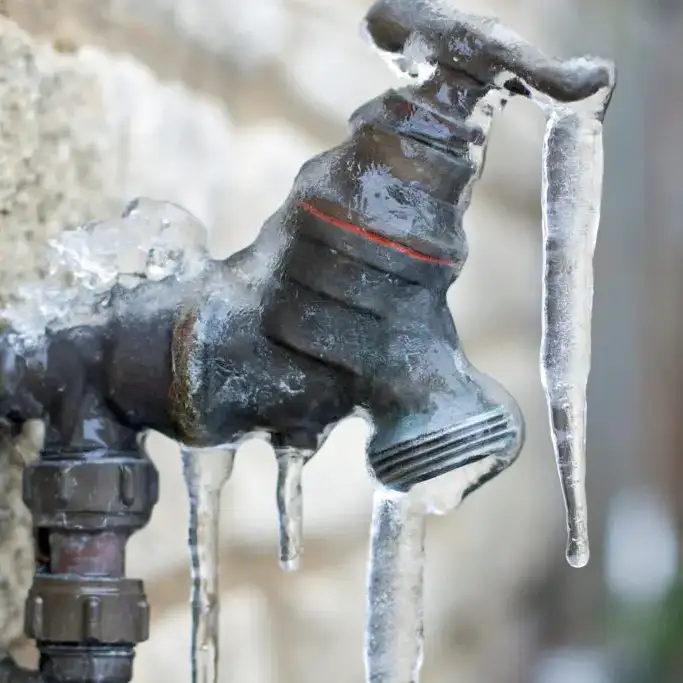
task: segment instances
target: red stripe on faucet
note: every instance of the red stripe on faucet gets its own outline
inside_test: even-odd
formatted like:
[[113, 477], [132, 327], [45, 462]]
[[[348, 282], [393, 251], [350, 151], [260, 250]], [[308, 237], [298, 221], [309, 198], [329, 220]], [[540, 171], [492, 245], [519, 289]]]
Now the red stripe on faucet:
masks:
[[456, 266], [453, 261], [430, 256], [357, 225], [331, 216], [323, 212], [306, 202], [302, 201], [297, 204], [308, 213], [320, 219], [333, 226], [361, 236], [377, 244], [393, 249], [418, 260], [435, 264], [446, 266]]

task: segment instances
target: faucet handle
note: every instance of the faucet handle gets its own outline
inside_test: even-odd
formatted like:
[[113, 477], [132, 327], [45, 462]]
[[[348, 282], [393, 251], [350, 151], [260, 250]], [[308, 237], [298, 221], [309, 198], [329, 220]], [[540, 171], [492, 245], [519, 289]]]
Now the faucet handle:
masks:
[[456, 68], [483, 82], [499, 86], [508, 85], [510, 80], [515, 81], [515, 92], [530, 95], [535, 91], [556, 101], [565, 103], [582, 101], [604, 90], [612, 92], [615, 82], [615, 69], [611, 61], [595, 58], [561, 60], [549, 57], [493, 17], [469, 15], [458, 11], [452, 5], [441, 0], [376, 0], [365, 17], [365, 28], [378, 49], [394, 54], [404, 53], [414, 43], [427, 53], [425, 58], [446, 67]]

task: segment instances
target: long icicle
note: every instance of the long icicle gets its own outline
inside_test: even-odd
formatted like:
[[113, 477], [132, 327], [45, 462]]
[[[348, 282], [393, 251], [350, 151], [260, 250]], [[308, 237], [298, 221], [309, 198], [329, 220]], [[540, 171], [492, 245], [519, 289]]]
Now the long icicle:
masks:
[[220, 498], [222, 489], [232, 473], [236, 448], [230, 447], [210, 449], [198, 449], [182, 448], [183, 469], [190, 503], [189, 540], [191, 556], [192, 582], [191, 601], [192, 615], [192, 683], [218, 683], [219, 643], [219, 534]]
[[568, 537], [567, 560], [574, 567], [584, 566], [589, 560], [585, 479], [586, 461], [586, 387], [590, 368], [593, 289], [593, 259], [600, 218], [603, 166], [602, 124], [596, 115], [575, 113], [556, 109], [550, 112], [544, 144], [543, 200], [544, 270], [542, 360], [542, 378], [548, 404], [555, 452], [566, 509]]
[[379, 487], [374, 492], [371, 534], [370, 561], [368, 571], [367, 600], [367, 618], [365, 636], [365, 655], [366, 683], [417, 683], [423, 659], [423, 590], [425, 531], [425, 508], [415, 506], [410, 494], [398, 493]]

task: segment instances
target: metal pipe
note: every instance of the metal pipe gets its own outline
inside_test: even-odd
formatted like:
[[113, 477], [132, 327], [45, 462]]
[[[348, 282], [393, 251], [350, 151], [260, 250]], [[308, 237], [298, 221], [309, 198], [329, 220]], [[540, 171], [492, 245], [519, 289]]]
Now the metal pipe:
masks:
[[158, 497], [157, 472], [149, 458], [134, 452], [105, 451], [96, 453], [45, 454], [24, 472], [24, 501], [31, 511], [40, 550], [44, 553], [26, 602], [25, 622], [27, 635], [36, 640], [40, 653], [40, 672], [45, 682], [126, 683], [131, 680], [134, 645], [148, 639], [149, 609], [141, 581], [125, 578], [125, 546], [129, 536], [147, 523]]

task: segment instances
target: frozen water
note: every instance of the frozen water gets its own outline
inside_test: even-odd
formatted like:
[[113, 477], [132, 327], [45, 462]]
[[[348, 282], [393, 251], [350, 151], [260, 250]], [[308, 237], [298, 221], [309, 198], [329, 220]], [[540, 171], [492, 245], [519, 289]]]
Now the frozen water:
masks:
[[423, 580], [426, 521], [427, 515], [443, 515], [457, 508], [462, 501], [465, 491], [497, 466], [487, 458], [477, 463], [461, 468], [415, 486], [407, 493], [394, 491], [378, 486], [374, 492], [367, 590], [367, 613], [365, 643], [366, 683], [417, 683], [423, 658]]
[[301, 482], [303, 467], [311, 453], [295, 449], [285, 449], [276, 451], [278, 469], [277, 488], [277, 505], [279, 517], [280, 552], [280, 565], [284, 571], [293, 571], [299, 568], [300, 559], [302, 551], [303, 523], [302, 487]]
[[112, 286], [131, 288], [145, 281], [158, 281], [172, 276], [180, 280], [193, 278], [200, 272], [208, 258], [206, 229], [196, 218], [175, 204], [147, 199], [139, 199], [130, 203], [120, 218], [90, 223], [64, 232], [48, 243], [44, 256], [44, 278], [20, 288], [9, 306], [0, 313], [18, 333], [28, 338], [40, 338], [47, 327], [56, 328], [96, 323], [105, 312]]
[[191, 557], [192, 579], [191, 605], [192, 609], [192, 683], [218, 683], [219, 641], [219, 524], [221, 491], [232, 472], [236, 447], [227, 446], [217, 448], [197, 449], [182, 447], [183, 467], [190, 505], [189, 542]]
[[588, 562], [587, 507], [585, 486], [586, 388], [590, 367], [593, 288], [593, 257], [599, 225], [603, 170], [602, 117], [601, 106], [595, 111], [572, 111], [560, 106], [550, 108], [544, 144], [543, 196], [544, 270], [542, 359], [542, 378], [550, 414], [553, 442], [566, 508], [568, 533], [567, 560], [573, 567], [582, 567]]
[[367, 593], [367, 616], [365, 642], [366, 683], [417, 683], [423, 658], [423, 586], [425, 531], [426, 514], [422, 505], [416, 505], [410, 493], [400, 493], [377, 487], [374, 495]]

